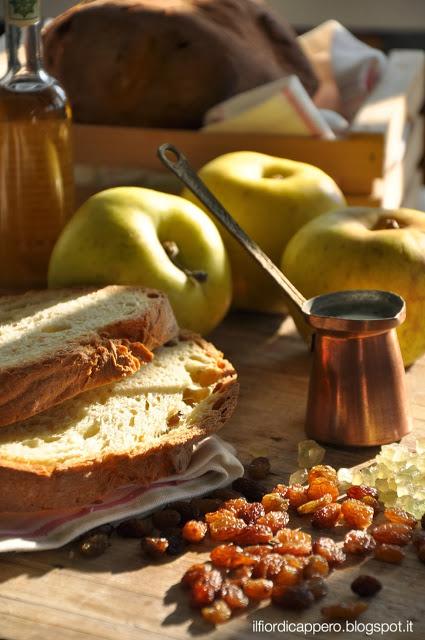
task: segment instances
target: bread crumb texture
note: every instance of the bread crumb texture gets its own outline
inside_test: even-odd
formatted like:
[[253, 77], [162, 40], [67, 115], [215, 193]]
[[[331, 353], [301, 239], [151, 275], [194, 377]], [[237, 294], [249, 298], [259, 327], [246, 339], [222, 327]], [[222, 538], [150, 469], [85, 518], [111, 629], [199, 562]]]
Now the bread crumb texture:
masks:
[[[0, 466], [33, 470], [49, 474], [55, 471], [107, 460], [119, 455], [136, 456], [154, 446], [163, 435], [169, 438], [174, 430], [188, 430], [189, 440], [191, 427], [201, 424], [206, 414], [219, 412], [221, 395], [226, 396], [226, 384], [222, 381], [235, 382], [236, 375], [232, 367], [213, 346], [200, 339], [186, 338], [162, 347], [156, 353], [153, 361], [134, 374], [122, 380], [84, 393], [42, 413], [0, 430]], [[38, 326], [49, 326], [49, 312], [43, 305], [44, 322], [38, 319]], [[122, 301], [122, 306], [127, 304], [131, 314], [133, 299], [130, 295]], [[80, 311], [89, 325], [90, 305]], [[61, 303], [65, 308], [74, 302], [65, 298]]]

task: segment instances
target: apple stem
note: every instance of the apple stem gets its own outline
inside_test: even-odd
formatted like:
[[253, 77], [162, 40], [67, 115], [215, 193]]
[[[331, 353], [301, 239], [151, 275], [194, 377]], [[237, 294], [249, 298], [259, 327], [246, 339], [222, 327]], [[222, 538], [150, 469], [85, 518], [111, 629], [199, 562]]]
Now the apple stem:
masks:
[[206, 282], [208, 278], [207, 272], [199, 270], [191, 270], [185, 267], [179, 263], [178, 258], [179, 252], [179, 248], [175, 241], [167, 240], [162, 243], [162, 245], [167, 255], [176, 267], [185, 273], [186, 276], [200, 283]]
[[401, 225], [400, 225], [396, 219], [389, 217], [385, 217], [387, 218], [380, 218], [373, 229], [374, 230], [399, 229]]

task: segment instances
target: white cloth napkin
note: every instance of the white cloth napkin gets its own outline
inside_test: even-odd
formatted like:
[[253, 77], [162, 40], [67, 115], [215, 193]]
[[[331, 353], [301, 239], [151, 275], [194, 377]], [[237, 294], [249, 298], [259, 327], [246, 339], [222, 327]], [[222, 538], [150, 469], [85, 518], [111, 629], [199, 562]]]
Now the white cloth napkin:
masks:
[[329, 109], [336, 111], [350, 121], [364, 100], [374, 87], [385, 70], [387, 59], [384, 53], [363, 43], [341, 24], [335, 20], [329, 20], [298, 38], [300, 44], [313, 65], [321, 83], [319, 90], [313, 99], [318, 108]]
[[93, 528], [109, 522], [117, 522], [133, 516], [144, 516], [164, 505], [178, 500], [189, 499], [226, 486], [243, 474], [243, 466], [235, 456], [233, 447], [216, 436], [211, 436], [200, 442], [194, 449], [189, 465], [183, 473], [165, 478], [147, 487], [133, 485], [120, 488], [103, 501], [80, 508], [57, 511], [46, 511], [35, 513], [14, 513], [0, 514], [0, 552], [45, 550], [61, 547], [75, 538]]

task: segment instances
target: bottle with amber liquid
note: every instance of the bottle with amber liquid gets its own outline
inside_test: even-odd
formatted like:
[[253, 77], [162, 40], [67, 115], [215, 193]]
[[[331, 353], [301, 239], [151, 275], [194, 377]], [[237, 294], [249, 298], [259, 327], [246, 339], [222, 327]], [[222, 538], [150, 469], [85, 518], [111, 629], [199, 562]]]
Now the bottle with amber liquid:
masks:
[[6, 75], [0, 80], [0, 290], [46, 287], [48, 263], [53, 246], [62, 228], [73, 212], [74, 198], [73, 165], [71, 143], [71, 112], [64, 92], [54, 79], [45, 72], [42, 66], [40, 48], [40, 0], [5, 0], [6, 41], [8, 64]]

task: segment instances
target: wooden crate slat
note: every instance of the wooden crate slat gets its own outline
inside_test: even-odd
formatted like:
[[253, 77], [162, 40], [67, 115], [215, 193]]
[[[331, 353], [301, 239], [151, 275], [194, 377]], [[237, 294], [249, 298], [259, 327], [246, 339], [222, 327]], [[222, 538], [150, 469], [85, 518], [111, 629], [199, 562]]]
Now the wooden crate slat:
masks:
[[395, 208], [400, 206], [403, 201], [404, 196], [407, 186], [418, 168], [421, 159], [423, 155], [424, 117], [418, 117], [415, 121], [408, 140], [404, 157], [401, 162], [398, 163], [385, 173], [383, 178], [375, 182], [373, 193], [378, 193], [381, 198], [382, 206], [389, 208]]
[[361, 107], [355, 117], [352, 126], [352, 131], [363, 133], [374, 131], [382, 131], [388, 121], [388, 116], [393, 106], [393, 100], [402, 97], [405, 103], [405, 110], [408, 118], [414, 118], [421, 109], [425, 100], [425, 52], [420, 50], [394, 50], [389, 53], [387, 66], [382, 78]]
[[405, 191], [402, 203], [403, 207], [416, 209], [421, 206], [421, 194], [423, 187], [422, 185], [423, 181], [422, 171], [418, 168], [414, 173]]
[[351, 132], [354, 137], [356, 133], [362, 134], [376, 132], [385, 135], [385, 152], [384, 171], [398, 162], [405, 127], [407, 122], [414, 119], [420, 111], [425, 99], [425, 52], [418, 50], [393, 50], [389, 55], [387, 67], [379, 83], [356, 115], [351, 127]]
[[346, 199], [349, 206], [366, 207], [381, 207], [381, 199], [379, 196], [371, 194], [367, 195], [368, 194], [362, 195], [344, 194]]
[[363, 194], [371, 192], [374, 179], [382, 176], [383, 156], [383, 138], [380, 133], [335, 140], [324, 140], [298, 136], [279, 136], [259, 134], [202, 133], [195, 131], [189, 131], [165, 129], [148, 129], [83, 125], [75, 124], [74, 131], [76, 162], [80, 164], [121, 168], [141, 168], [153, 170], [162, 170], [162, 166], [156, 155], [157, 146], [165, 142], [170, 142], [182, 150], [197, 169], [210, 160], [224, 153], [241, 150], [250, 150], [306, 162], [318, 166], [334, 178], [344, 192], [356, 194]]

